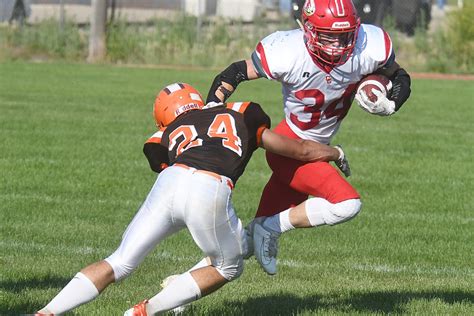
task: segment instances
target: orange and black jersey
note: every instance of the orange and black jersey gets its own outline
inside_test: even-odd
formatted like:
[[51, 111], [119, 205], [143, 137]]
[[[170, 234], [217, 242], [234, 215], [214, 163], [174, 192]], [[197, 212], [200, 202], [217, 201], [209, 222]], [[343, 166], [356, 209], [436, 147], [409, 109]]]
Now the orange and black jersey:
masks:
[[144, 152], [153, 171], [159, 172], [169, 165], [176, 163], [184, 164], [195, 169], [210, 171], [228, 177], [235, 183], [243, 172], [252, 154], [259, 146], [264, 128], [270, 128], [271, 122], [269, 117], [257, 103], [249, 102], [237, 102], [205, 107], [201, 110], [193, 110], [183, 114], [163, 130], [156, 133], [148, 139], [144, 146]]

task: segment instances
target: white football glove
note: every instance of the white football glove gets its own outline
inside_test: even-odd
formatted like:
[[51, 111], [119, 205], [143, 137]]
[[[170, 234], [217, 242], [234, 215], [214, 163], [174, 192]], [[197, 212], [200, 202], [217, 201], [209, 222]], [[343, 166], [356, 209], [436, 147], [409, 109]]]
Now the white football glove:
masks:
[[335, 145], [337, 146], [333, 146], [339, 151], [340, 155], [339, 158], [335, 162], [336, 165], [346, 177], [349, 177], [351, 174], [351, 172], [349, 164], [347, 157], [346, 157], [341, 145]]
[[370, 101], [366, 94], [364, 90], [359, 90], [356, 94], [355, 98], [361, 107], [366, 111], [372, 114], [383, 116], [387, 116], [392, 115], [395, 111], [395, 102], [387, 98], [381, 91], [372, 88], [372, 92], [377, 96], [377, 101], [375, 102]]

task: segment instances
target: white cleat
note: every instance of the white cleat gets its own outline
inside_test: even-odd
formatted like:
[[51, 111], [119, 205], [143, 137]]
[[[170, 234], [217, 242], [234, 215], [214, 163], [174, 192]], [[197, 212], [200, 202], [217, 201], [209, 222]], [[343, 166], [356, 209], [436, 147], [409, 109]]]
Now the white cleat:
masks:
[[[173, 280], [179, 276], [178, 274], [176, 275], [171, 275], [165, 278], [160, 284], [161, 288], [164, 288], [168, 286]], [[179, 306], [171, 310], [172, 313], [174, 313], [174, 315], [178, 315], [182, 313], [187, 309], [189, 304], [185, 304], [187, 305]]]
[[270, 231], [266, 229], [260, 224], [255, 224], [253, 228], [253, 234], [254, 254], [257, 260], [266, 273], [270, 275], [273, 275], [277, 273], [277, 260], [276, 258], [278, 250], [278, 242], [279, 234], [275, 232]]

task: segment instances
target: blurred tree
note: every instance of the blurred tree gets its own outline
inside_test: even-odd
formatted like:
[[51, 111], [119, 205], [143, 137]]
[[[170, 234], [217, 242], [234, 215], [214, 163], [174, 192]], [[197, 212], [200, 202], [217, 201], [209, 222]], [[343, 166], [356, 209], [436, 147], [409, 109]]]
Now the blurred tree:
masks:
[[91, 4], [92, 8], [91, 23], [90, 27], [89, 44], [89, 52], [87, 60], [89, 62], [98, 62], [104, 60], [106, 55], [106, 29], [107, 7], [107, 1], [101, 0], [92, 0]]

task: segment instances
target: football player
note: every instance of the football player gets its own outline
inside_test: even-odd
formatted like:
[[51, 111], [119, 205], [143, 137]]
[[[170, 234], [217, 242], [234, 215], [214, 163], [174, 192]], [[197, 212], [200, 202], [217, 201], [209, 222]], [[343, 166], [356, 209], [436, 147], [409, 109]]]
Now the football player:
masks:
[[158, 294], [126, 311], [125, 315], [154, 315], [186, 304], [210, 293], [238, 277], [243, 272], [243, 254], [247, 252], [247, 243], [240, 219], [236, 216], [231, 200], [232, 189], [244, 170], [253, 152], [259, 147], [283, 156], [304, 161], [335, 161], [343, 171], [347, 170], [348, 164], [341, 149], [306, 140], [294, 140], [270, 131], [270, 119], [258, 104], [253, 102], [211, 103], [205, 106], [200, 93], [190, 85], [183, 83], [174, 83], [161, 90], [154, 103], [154, 117], [159, 130], [144, 144], [144, 151], [152, 170], [160, 174], [147, 197], [123, 235], [121, 243], [115, 252], [105, 259], [90, 265], [81, 270], [37, 315], [62, 314], [94, 299], [110, 284], [130, 275], [150, 251], [165, 238], [185, 228], [189, 230], [195, 242], [210, 259], [210, 264], [179, 275], [168, 282], [167, 286]]
[[[206, 101], [224, 102], [242, 81], [264, 78], [280, 82], [282, 87], [285, 119], [274, 129], [275, 133], [295, 139], [313, 140], [325, 144], [329, 144], [349, 110], [353, 100], [357, 83], [365, 76], [372, 73], [379, 73], [388, 76], [394, 86], [388, 96], [378, 95], [377, 101], [371, 102], [363, 90], [354, 97], [364, 109], [371, 113], [383, 116], [391, 115], [398, 111], [410, 95], [410, 75], [396, 63], [391, 39], [385, 31], [377, 26], [362, 24], [351, 0], [307, 0], [303, 7], [299, 29], [272, 33], [259, 42], [250, 59], [235, 62], [215, 77]], [[267, 161], [273, 172], [263, 191], [256, 215], [258, 225], [255, 220], [248, 226], [255, 245], [262, 249], [255, 249], [255, 256], [267, 273], [276, 274], [276, 254], [278, 237], [284, 232], [296, 228], [339, 224], [352, 218], [359, 213], [361, 206], [360, 197], [356, 190], [327, 162], [302, 162], [267, 151]]]

